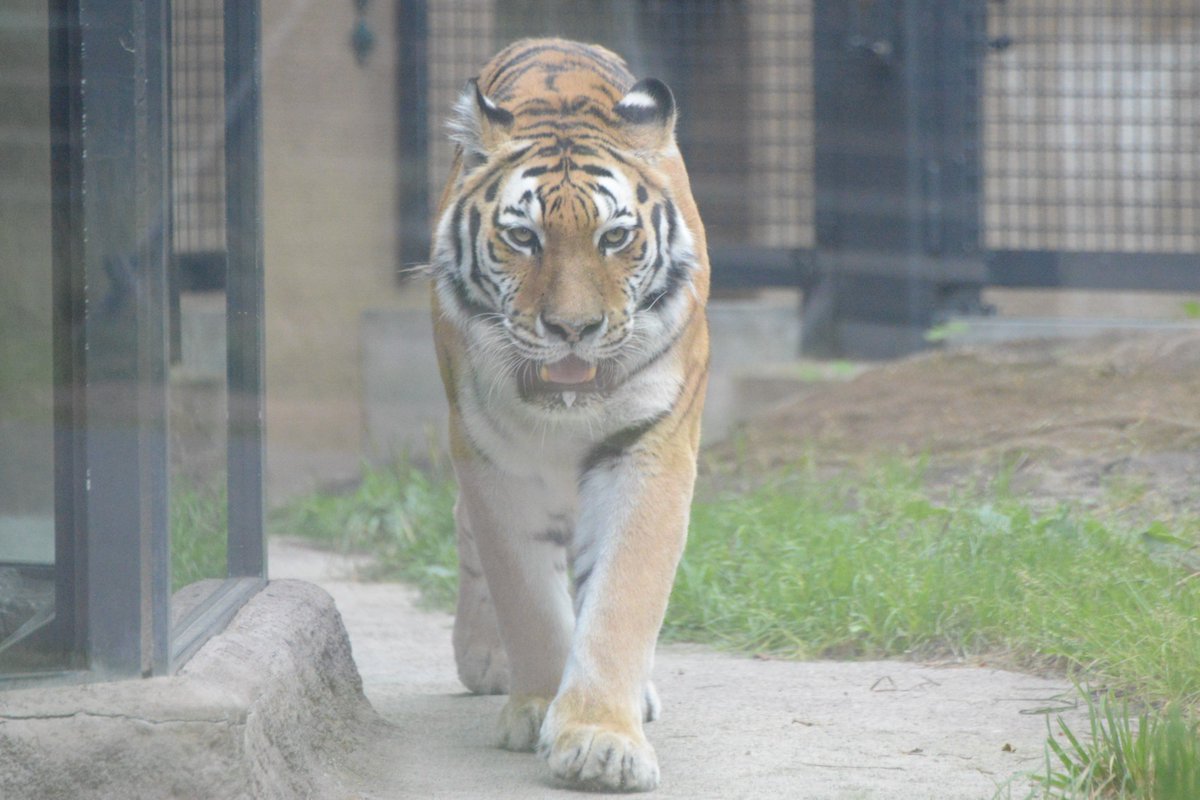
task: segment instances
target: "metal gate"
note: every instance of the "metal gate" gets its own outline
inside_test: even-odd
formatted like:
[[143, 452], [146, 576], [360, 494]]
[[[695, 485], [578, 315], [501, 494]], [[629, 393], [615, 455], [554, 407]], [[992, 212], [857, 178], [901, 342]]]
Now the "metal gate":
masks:
[[804, 289], [804, 349], [810, 353], [886, 357], [924, 347], [924, 332], [951, 314], [985, 313], [979, 294], [986, 285], [1200, 291], [1200, 41], [1200, 6], [1190, 2], [1139, 3], [1135, 0], [699, 0], [611, 0], [566, 4], [545, 0], [410, 0], [397, 4], [400, 114], [399, 259], [405, 265], [427, 260], [430, 212], [451, 159], [441, 122], [461, 86], [498, 48], [521, 36], [557, 35], [597, 42], [625, 55], [636, 75], [661, 77], [675, 90], [681, 111], [678, 136], [709, 237], [714, 286], [718, 291], [787, 285]]

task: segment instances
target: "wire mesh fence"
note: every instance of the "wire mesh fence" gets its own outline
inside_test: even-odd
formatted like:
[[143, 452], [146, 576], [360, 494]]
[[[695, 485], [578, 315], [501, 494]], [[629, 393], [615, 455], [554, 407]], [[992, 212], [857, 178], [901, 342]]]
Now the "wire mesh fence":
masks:
[[984, 102], [985, 138], [985, 244], [991, 248], [1143, 252], [1200, 252], [1200, 33], [1200, 4], [1189, 0], [1010, 0], [990, 5], [989, 36], [995, 48], [987, 61]]
[[673, 88], [680, 110], [678, 137], [710, 235], [715, 244], [755, 243], [760, 246], [804, 247], [812, 244], [811, 5], [810, 0], [701, 0], [684, 4], [665, 0], [606, 0], [567, 4], [546, 0], [434, 0], [428, 4], [428, 83], [429, 198], [436, 204], [453, 152], [445, 136], [444, 119], [465, 80], [476, 74], [489, 57], [511, 41], [523, 37], [556, 35], [599, 43], [624, 56], [636, 76], [662, 78]]
[[172, 4], [171, 125], [172, 136], [173, 234], [173, 251], [178, 254], [223, 253], [225, 246], [224, 81], [225, 77], [223, 3], [218, 0], [177, 0]]
[[[1183, 253], [1200, 252], [1200, 49], [1200, 5], [1191, 0], [1006, 0], [987, 3], [987, 42], [975, 42], [982, 64], [982, 247], [989, 249]], [[521, 36], [558, 35], [598, 42], [625, 56], [635, 74], [661, 77], [673, 87], [680, 104], [679, 138], [713, 245], [804, 248], [813, 246], [813, 0], [702, 0], [685, 4], [656, 0], [607, 0], [565, 5], [547, 0], [429, 0], [429, 196], [435, 204], [452, 155], [441, 125], [461, 85], [499, 48]], [[982, 9], [984, 0], [963, 0]]]

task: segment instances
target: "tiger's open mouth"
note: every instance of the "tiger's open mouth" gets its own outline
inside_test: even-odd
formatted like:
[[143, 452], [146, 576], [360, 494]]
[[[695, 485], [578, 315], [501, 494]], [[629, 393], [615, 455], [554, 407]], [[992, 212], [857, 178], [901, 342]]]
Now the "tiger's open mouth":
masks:
[[528, 362], [519, 374], [520, 393], [523, 399], [543, 405], [555, 405], [559, 403], [568, 408], [572, 407], [581, 396], [595, 397], [612, 389], [611, 382], [605, 378], [604, 372], [596, 362], [590, 362], [572, 354], [554, 362]]
[[566, 387], [579, 386], [594, 382], [598, 372], [596, 364], [580, 358], [572, 354], [558, 361], [539, 365], [537, 375], [539, 381], [553, 387], [561, 386]]

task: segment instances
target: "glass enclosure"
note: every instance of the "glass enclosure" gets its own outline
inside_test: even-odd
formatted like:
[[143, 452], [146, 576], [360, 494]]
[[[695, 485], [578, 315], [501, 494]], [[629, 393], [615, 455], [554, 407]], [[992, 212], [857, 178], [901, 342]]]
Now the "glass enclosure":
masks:
[[[36, 679], [68, 680], [166, 674], [181, 664], [263, 584], [265, 575], [262, 490], [262, 271], [259, 196], [258, 8], [247, 3], [227, 12], [219, 0], [166, 3], [19, 0], [0, 14], [0, 561], [0, 682], [17, 686]], [[224, 102], [232, 91], [239, 98], [235, 108]]]
[[1188, 329], [1200, 314], [1200, 166], [1196, 80], [1200, 18], [1194, 5], [1046, 0], [845, 3], [832, 0], [606, 0], [569, 4], [544, 0], [416, 0], [346, 3], [259, 2], [212, 0], [9, 0], [0, 14], [0, 678], [38, 673], [163, 674], [184, 660], [265, 578], [263, 483], [273, 504], [285, 505], [322, 488], [357, 485], [365, 464], [439, 459], [448, 413], [435, 361], [426, 278], [432, 220], [454, 151], [443, 124], [465, 80], [516, 37], [554, 35], [600, 43], [623, 55], [637, 76], [663, 78], [678, 100], [677, 137], [707, 231], [713, 274], [713, 366], [703, 428], [707, 446], [794, 390], [802, 358], [869, 361], [960, 343], [1057, 330], [1062, 318], [1121, 318]]
[[63, 666], [62, 654], [50, 645], [44, 634], [55, 615], [55, 526], [53, 313], [50, 153], [49, 65], [46, 3], [21, 0], [5, 8], [6, 24], [0, 25], [0, 206], [0, 408], [0, 673]]
[[[171, 350], [169, 401], [172, 556], [172, 592], [200, 581], [224, 577], [226, 570], [227, 434], [226, 425], [229, 396], [227, 376], [227, 278], [225, 224], [224, 79], [223, 4], [212, 0], [186, 0], [172, 4], [171, 112], [172, 230], [170, 260], [172, 287], [169, 295]], [[194, 588], [179, 600], [196, 596]]]

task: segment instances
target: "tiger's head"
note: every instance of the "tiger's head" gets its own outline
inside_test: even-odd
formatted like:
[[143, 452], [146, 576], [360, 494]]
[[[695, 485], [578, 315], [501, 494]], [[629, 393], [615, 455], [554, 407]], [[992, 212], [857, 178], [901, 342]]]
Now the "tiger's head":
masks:
[[696, 251], [703, 241], [674, 137], [675, 103], [668, 86], [655, 79], [613, 85], [592, 74], [559, 73], [554, 80], [539, 81], [554, 91], [522, 93], [520, 83], [488, 96], [477, 80], [468, 81], [450, 125], [459, 149], [455, 174], [447, 188], [435, 234], [433, 268], [442, 313], [467, 333], [472, 358], [489, 360], [512, 374], [524, 401], [549, 409], [583, 407], [599, 401], [668, 346], [698, 301], [693, 279], [703, 263]]

